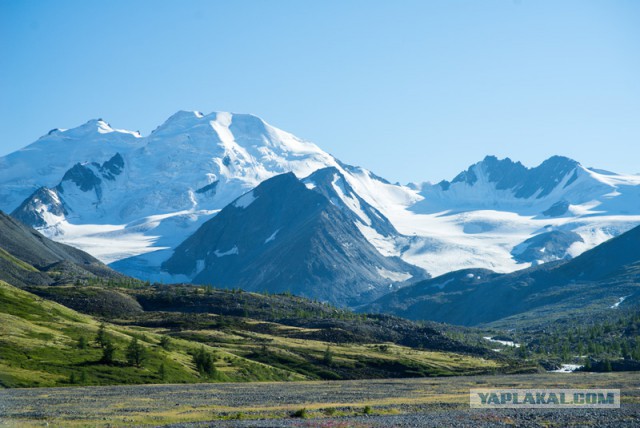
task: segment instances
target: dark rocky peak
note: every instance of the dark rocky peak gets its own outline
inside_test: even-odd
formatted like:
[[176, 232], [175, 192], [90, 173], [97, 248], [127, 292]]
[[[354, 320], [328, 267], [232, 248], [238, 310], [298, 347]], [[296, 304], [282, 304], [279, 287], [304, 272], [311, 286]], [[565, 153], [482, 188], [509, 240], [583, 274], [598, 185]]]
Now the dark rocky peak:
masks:
[[528, 198], [534, 196], [541, 198], [551, 193], [564, 179], [569, 173], [574, 173], [566, 183], [565, 188], [578, 178], [576, 168], [580, 163], [562, 156], [554, 156], [546, 160], [538, 166], [533, 168], [527, 168], [522, 163], [513, 161], [509, 158], [499, 159], [495, 156], [486, 156], [482, 161], [475, 164], [459, 174], [451, 182], [445, 181], [438, 183], [442, 190], [447, 191], [453, 183], [465, 183], [472, 186], [478, 181], [478, 174], [484, 175], [489, 182], [494, 184], [496, 189], [501, 190], [512, 189], [516, 198]]
[[328, 167], [317, 170], [303, 180], [303, 182], [314, 186], [315, 189], [330, 199], [335, 196], [335, 190], [333, 186], [334, 181], [341, 188], [346, 195], [352, 195], [355, 193], [341, 172], [336, 167]]
[[57, 188], [60, 193], [64, 193], [64, 182], [67, 181], [73, 182], [81, 191], [86, 192], [94, 190], [99, 201], [102, 195], [102, 179], [113, 181], [117, 176], [121, 174], [124, 168], [124, 158], [117, 152], [113, 157], [106, 161], [101, 165], [95, 162], [82, 164], [77, 163], [65, 173], [60, 184]]
[[573, 172], [573, 174], [564, 186], [565, 188], [578, 178], [576, 169], [579, 163], [571, 159], [560, 156], [553, 156], [545, 161], [537, 167], [528, 170], [522, 181], [518, 186], [515, 195], [516, 197], [525, 198], [531, 197], [537, 193], [536, 198], [541, 198], [551, 193], [563, 180], [567, 175]]
[[[334, 167], [327, 167], [316, 171], [302, 181], [313, 188], [312, 190], [321, 194], [348, 215], [354, 222], [357, 221], [371, 227], [384, 236], [396, 236], [399, 234], [395, 228], [391, 223], [383, 214], [360, 197], [351, 186], [340, 171]], [[359, 206], [360, 213], [364, 214], [365, 218], [352, 210], [352, 207], [346, 204], [338, 193], [336, 186], [345, 197], [350, 199]]]
[[[334, 203], [317, 187], [310, 189], [292, 173], [281, 174], [262, 182], [258, 187], [236, 199], [203, 225], [176, 249], [172, 257], [162, 264], [163, 271], [190, 276], [193, 283], [229, 287], [239, 287], [251, 291], [289, 292], [332, 302], [339, 305], [357, 304], [368, 299], [372, 299], [389, 290], [391, 284], [404, 280], [425, 278], [425, 272], [396, 258], [382, 256], [366, 239], [355, 224], [355, 213], [344, 207], [332, 184], [338, 171], [329, 169], [316, 174], [317, 183], [333, 194]], [[404, 279], [390, 279], [399, 276]]]
[[56, 189], [51, 189], [42, 187], [37, 190], [18, 207], [11, 214], [12, 217], [32, 227], [43, 227], [47, 225], [40, 212], [41, 206], [46, 206], [49, 213], [58, 216], [64, 216], [68, 215], [68, 210], [61, 198], [59, 196]]
[[124, 168], [124, 160], [120, 153], [116, 153], [112, 158], [105, 162], [103, 164], [100, 168], [103, 177], [109, 180], [114, 180], [116, 176], [120, 175]]
[[[513, 162], [510, 158], [500, 159], [492, 155], [488, 155], [482, 161], [475, 164], [459, 174], [453, 179], [451, 183], [463, 182], [472, 185], [476, 183], [478, 179], [477, 174], [484, 172], [488, 177], [491, 182], [497, 183], [497, 188], [502, 189], [510, 187], [506, 184], [518, 179], [520, 179], [527, 169], [519, 162]], [[448, 188], [447, 182], [442, 182], [441, 187]]]
[[494, 156], [486, 156], [484, 160], [479, 163], [488, 177], [490, 182], [496, 183], [496, 189], [507, 189], [512, 188], [515, 184], [519, 184], [526, 180], [526, 176], [528, 169], [519, 162], [513, 162], [510, 158], [500, 159]]
[[101, 184], [101, 180], [87, 164], [78, 163], [66, 172], [62, 179], [62, 183], [66, 181], [70, 181], [74, 183], [84, 192], [93, 190]]

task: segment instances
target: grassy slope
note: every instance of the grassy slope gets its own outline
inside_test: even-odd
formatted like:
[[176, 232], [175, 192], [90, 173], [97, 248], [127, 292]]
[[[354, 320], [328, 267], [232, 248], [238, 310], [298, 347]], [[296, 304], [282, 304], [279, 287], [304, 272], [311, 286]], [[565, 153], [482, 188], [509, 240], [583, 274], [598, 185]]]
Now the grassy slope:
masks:
[[18, 268], [28, 271], [35, 272], [39, 271], [34, 267], [29, 264], [18, 259], [0, 247], [0, 258], [4, 259], [5, 261], [14, 265]]
[[[339, 378], [350, 371], [365, 377], [447, 375], [485, 372], [494, 370], [502, 364], [495, 361], [451, 353], [426, 351], [395, 345], [382, 346], [373, 344], [339, 345], [316, 340], [293, 339], [275, 334], [264, 334], [243, 330], [211, 328], [206, 324], [193, 330], [170, 331], [163, 327], [155, 328], [107, 324], [106, 332], [119, 349], [116, 353], [118, 363], [110, 365], [99, 363], [103, 351], [93, 340], [100, 326], [97, 320], [0, 281], [0, 385], [7, 387], [58, 386], [70, 385], [72, 375], [76, 384], [117, 384], [287, 380], [324, 379]], [[202, 377], [195, 371], [190, 353], [203, 347], [214, 355], [217, 372], [212, 378]], [[124, 350], [134, 335], [145, 347], [149, 356], [141, 369], [124, 364]], [[174, 334], [169, 352], [158, 345], [164, 333]], [[82, 335], [89, 341], [87, 349], [77, 349], [78, 340]], [[273, 329], [290, 331], [296, 327], [273, 324]], [[160, 378], [159, 369], [162, 363], [165, 368], [165, 379]], [[327, 359], [327, 346], [332, 357]], [[245, 318], [246, 323], [257, 322]], [[216, 319], [215, 315], [204, 315]]]
[[[143, 369], [118, 365], [98, 364], [103, 351], [95, 344], [91, 343], [99, 327], [99, 322], [91, 317], [80, 314], [61, 305], [48, 301], [0, 281], [0, 385], [7, 387], [48, 386], [68, 384], [72, 373], [78, 380], [82, 377], [85, 384], [139, 383], [159, 381], [157, 372], [160, 364], [164, 363], [168, 379], [175, 381], [198, 381], [196, 374], [189, 365], [190, 359], [186, 354], [188, 346], [177, 346], [175, 351], [167, 352], [157, 346], [159, 339], [157, 335], [149, 334], [143, 343], [149, 352], [149, 357]], [[124, 361], [122, 351], [137, 331], [107, 326], [107, 333], [121, 351], [115, 355]], [[83, 350], [77, 348], [77, 342], [82, 335], [88, 340], [89, 346]]]

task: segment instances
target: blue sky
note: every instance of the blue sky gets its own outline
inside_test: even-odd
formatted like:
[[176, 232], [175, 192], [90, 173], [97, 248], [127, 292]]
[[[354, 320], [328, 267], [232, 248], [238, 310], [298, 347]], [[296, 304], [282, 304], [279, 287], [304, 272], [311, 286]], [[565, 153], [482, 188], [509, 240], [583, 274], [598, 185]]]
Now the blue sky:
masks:
[[640, 169], [640, 1], [487, 0], [483, 1], [140, 1], [60, 1], [0, 0], [0, 156], [29, 144], [52, 128], [71, 128], [99, 116], [114, 126], [148, 133], [177, 110], [228, 111], [258, 114], [270, 123], [313, 142], [345, 162], [364, 166], [392, 181], [401, 182], [448, 179], [488, 154], [512, 158], [532, 167], [555, 153], [572, 157], [586, 165], [635, 174]]

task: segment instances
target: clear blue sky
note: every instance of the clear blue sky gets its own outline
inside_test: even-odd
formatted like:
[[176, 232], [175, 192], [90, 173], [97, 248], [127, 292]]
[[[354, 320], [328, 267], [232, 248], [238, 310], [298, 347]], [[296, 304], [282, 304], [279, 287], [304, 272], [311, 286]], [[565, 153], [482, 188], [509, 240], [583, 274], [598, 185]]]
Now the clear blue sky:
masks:
[[391, 180], [400, 182], [448, 179], [487, 154], [506, 156], [532, 167], [555, 153], [570, 156], [589, 166], [633, 173], [640, 173], [640, 1], [487, 0], [413, 1], [58, 1], [0, 0], [0, 156], [29, 144], [54, 127], [71, 128], [99, 116], [117, 127], [148, 133], [178, 109], [254, 113], [274, 125], [312, 141], [345, 162], [364, 166]]

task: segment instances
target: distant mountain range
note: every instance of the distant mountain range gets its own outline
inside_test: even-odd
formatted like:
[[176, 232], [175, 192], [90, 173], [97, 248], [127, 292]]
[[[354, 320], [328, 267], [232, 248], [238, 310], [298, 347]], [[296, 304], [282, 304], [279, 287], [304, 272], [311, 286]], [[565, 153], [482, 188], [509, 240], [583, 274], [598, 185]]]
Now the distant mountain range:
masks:
[[368, 312], [391, 313], [405, 318], [431, 320], [462, 325], [474, 325], [502, 320], [501, 326], [510, 328], [523, 327], [533, 318], [535, 322], [549, 321], [572, 313], [592, 311], [600, 314], [598, 318], [605, 319], [610, 311], [640, 303], [640, 230], [639, 226], [592, 249], [569, 261], [557, 261], [506, 274], [500, 274], [482, 269], [470, 269], [453, 272], [406, 287], [386, 295], [361, 309]]
[[584, 167], [576, 161], [556, 155], [535, 168], [527, 168], [520, 163], [488, 156], [449, 181], [406, 186], [393, 184], [364, 169], [346, 165], [317, 147], [248, 114], [178, 112], [146, 137], [130, 131], [114, 129], [102, 120], [92, 120], [74, 130], [53, 130], [26, 148], [0, 158], [0, 208], [54, 240], [81, 248], [123, 273], [154, 281], [189, 281], [266, 291], [288, 291], [345, 305], [365, 303], [407, 284], [461, 269], [485, 269], [505, 273], [552, 261], [569, 259], [640, 224], [640, 176], [618, 174]]

